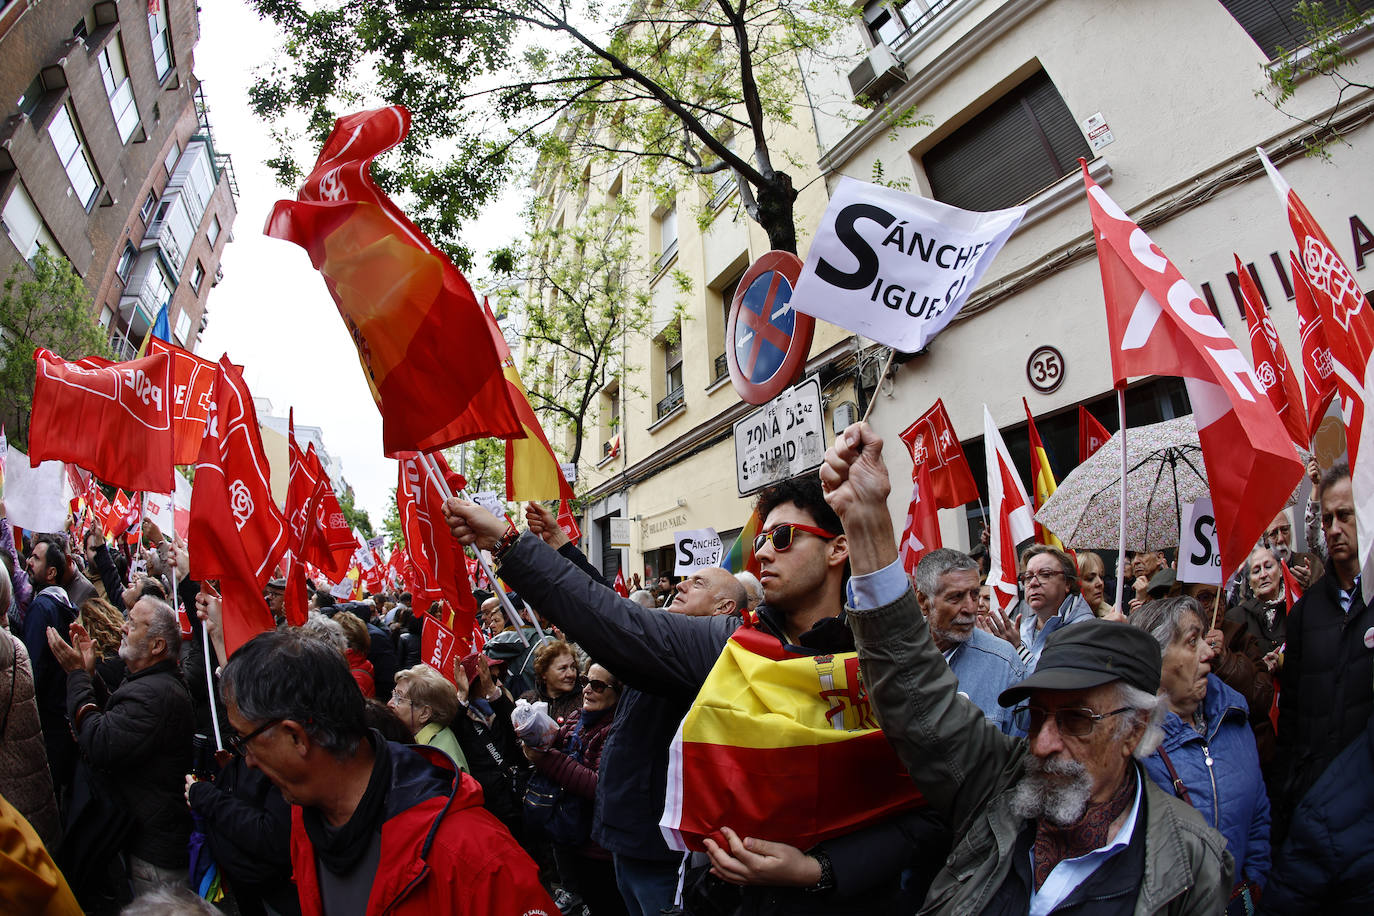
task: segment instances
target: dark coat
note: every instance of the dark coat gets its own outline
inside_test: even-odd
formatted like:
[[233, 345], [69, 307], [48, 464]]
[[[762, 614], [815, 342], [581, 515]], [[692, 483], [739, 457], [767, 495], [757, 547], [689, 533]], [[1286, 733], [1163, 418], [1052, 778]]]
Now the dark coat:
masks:
[[[103, 690], [82, 669], [67, 674], [67, 708], [72, 720], [79, 722], [76, 733], [79, 749], [92, 766], [104, 772], [125, 803], [136, 824], [127, 851], [146, 861], [163, 868], [187, 868], [190, 819], [184, 796], [184, 777], [190, 770], [194, 717], [190, 693], [174, 660], [164, 660], [129, 676], [108, 698], [101, 697]], [[88, 704], [97, 707], [81, 712]]]
[[1277, 856], [1261, 901], [1259, 912], [1279, 916], [1315, 913], [1374, 913], [1374, 782], [1368, 775], [1374, 772], [1374, 720], [1370, 721], [1362, 736], [1350, 744], [1319, 779], [1297, 809], [1290, 835]]
[[[502, 556], [501, 577], [525, 599], [629, 687], [659, 696], [694, 698], [725, 645], [740, 623], [734, 616], [689, 617], [661, 610], [647, 610], [620, 595], [527, 532]], [[829, 894], [813, 895], [802, 890], [765, 887], [746, 888], [744, 912], [827, 913], [832, 914], [892, 912], [900, 873], [915, 857], [921, 843], [912, 836], [929, 836], [929, 831], [910, 830], [907, 823], [920, 821], [919, 813], [864, 828], [821, 844], [832, 863], [837, 887]], [[799, 637], [792, 650], [813, 655], [854, 651], [854, 638], [842, 615], [825, 619]], [[781, 615], [764, 604], [758, 607], [759, 629], [784, 643]]]
[[367, 657], [372, 664], [375, 689], [375, 695], [384, 701], [389, 697], [394, 687], [394, 678], [397, 671], [399, 661], [391, 635], [385, 630], [372, 623], [367, 623], [370, 641]]
[[469, 771], [483, 788], [483, 805], [508, 826], [518, 826], [521, 818], [521, 796], [528, 771], [528, 762], [521, 751], [510, 718], [514, 704], [503, 694], [491, 703], [494, 715], [490, 726], [477, 718], [466, 707], [461, 709], [450, 724], [469, 765]]
[[1257, 640], [1262, 656], [1284, 644], [1287, 628], [1287, 616], [1283, 601], [1276, 602], [1274, 621], [1272, 625], [1268, 622], [1267, 610], [1270, 606], [1253, 595], [1227, 612], [1226, 619], [1242, 625], [1248, 633]]
[[1363, 732], [1374, 710], [1374, 652], [1364, 645], [1364, 633], [1374, 625], [1374, 607], [1365, 606], [1357, 585], [1348, 612], [1341, 611], [1340, 588], [1333, 568], [1307, 591], [1292, 610], [1287, 623], [1287, 645], [1280, 677], [1277, 768], [1278, 786], [1270, 786], [1275, 795], [1275, 843], [1282, 843], [1293, 810], [1335, 757]]

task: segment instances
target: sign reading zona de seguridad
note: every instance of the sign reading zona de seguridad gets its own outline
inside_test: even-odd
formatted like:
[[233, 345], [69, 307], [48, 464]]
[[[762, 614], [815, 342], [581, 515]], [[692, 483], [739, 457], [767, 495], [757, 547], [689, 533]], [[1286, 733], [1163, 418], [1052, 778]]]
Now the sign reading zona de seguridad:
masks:
[[750, 413], [734, 425], [734, 437], [738, 493], [743, 496], [770, 485], [817, 468], [823, 463], [826, 444], [819, 382], [814, 376], [784, 391], [771, 401]]
[[953, 319], [1025, 214], [1026, 206], [987, 212], [971, 212], [927, 198], [843, 177], [838, 183], [808, 253], [791, 300], [797, 310], [861, 334], [906, 353], [918, 352]]

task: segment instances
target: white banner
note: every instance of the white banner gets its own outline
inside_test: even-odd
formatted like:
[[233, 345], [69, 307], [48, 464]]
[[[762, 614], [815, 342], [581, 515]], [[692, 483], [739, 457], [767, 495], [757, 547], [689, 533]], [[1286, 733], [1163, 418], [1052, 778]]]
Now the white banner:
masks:
[[678, 531], [674, 533], [676, 565], [674, 571], [675, 575], [689, 575], [700, 568], [719, 566], [723, 553], [723, 545], [719, 534], [712, 528]]
[[1223, 579], [1215, 515], [1212, 499], [1201, 499], [1193, 503], [1185, 503], [1182, 508], [1181, 516], [1184, 520], [1180, 536], [1178, 556], [1178, 582], [1221, 586]]
[[71, 491], [62, 460], [42, 461], [37, 468], [31, 468], [27, 455], [9, 446], [6, 461], [5, 503], [9, 524], [42, 533], [56, 533], [64, 530], [70, 510]]
[[811, 246], [791, 302], [799, 311], [830, 322], [907, 353], [919, 351], [952, 320], [1026, 212], [1025, 206], [983, 213], [962, 210], [937, 201], [848, 178], [840, 179]]
[[472, 494], [472, 500], [498, 518], [505, 518], [505, 511], [500, 496], [494, 491], [485, 491]]
[[631, 536], [631, 518], [613, 517], [610, 520], [610, 539], [612, 548], [629, 548]]

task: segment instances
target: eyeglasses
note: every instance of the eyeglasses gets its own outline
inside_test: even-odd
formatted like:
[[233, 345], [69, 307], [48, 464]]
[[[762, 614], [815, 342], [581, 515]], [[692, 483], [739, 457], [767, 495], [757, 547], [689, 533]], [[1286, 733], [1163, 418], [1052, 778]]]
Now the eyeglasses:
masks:
[[410, 704], [410, 698], [396, 690], [395, 689], [391, 695], [391, 700], [398, 703], [403, 703]]
[[588, 679], [586, 685], [595, 693], [602, 693], [609, 689], [613, 689], [610, 683], [597, 679]]
[[1028, 585], [1034, 582], [1040, 582], [1048, 584], [1056, 578], [1066, 576], [1062, 570], [1044, 570], [1037, 572], [1028, 572], [1024, 573], [1018, 577], [1018, 581], [1023, 585]]
[[757, 535], [753, 544], [756, 553], [762, 550], [765, 544], [771, 542], [776, 552], [783, 552], [790, 548], [798, 531], [809, 533], [827, 540], [837, 538], [837, 534], [819, 528], [797, 523], [783, 523]]
[[236, 734], [228, 736], [227, 740], [233, 750], [241, 756], [246, 756], [249, 750], [249, 744], [256, 738], [272, 727], [280, 724], [286, 720], [278, 718], [268, 721], [245, 736], [240, 736]]
[[1053, 716], [1058, 732], [1062, 735], [1072, 737], [1085, 737], [1093, 731], [1098, 722], [1106, 718], [1132, 711], [1129, 707], [1120, 708], [1107, 713], [1098, 714], [1089, 708], [1060, 708], [1052, 712], [1036, 706], [1022, 705], [1013, 710], [1013, 724], [1029, 736], [1037, 735], [1048, 717]]
[[1291, 534], [1291, 525], [1281, 525], [1274, 528], [1270, 529], [1265, 532], [1265, 537], [1271, 540], [1276, 540], [1280, 534], [1286, 537]]

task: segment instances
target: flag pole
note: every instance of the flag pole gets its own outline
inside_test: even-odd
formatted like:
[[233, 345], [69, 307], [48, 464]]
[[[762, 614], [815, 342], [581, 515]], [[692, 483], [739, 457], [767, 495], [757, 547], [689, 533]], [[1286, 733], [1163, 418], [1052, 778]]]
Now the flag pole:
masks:
[[1121, 439], [1121, 470], [1120, 493], [1119, 544], [1117, 571], [1117, 585], [1116, 606], [1119, 612], [1125, 614], [1124, 595], [1125, 571], [1125, 551], [1127, 508], [1127, 454], [1124, 385], [1120, 385], [1116, 388], [1119, 417], [1119, 431]]
[[[481, 550], [477, 549], [476, 554], [479, 564], [493, 586], [496, 595], [506, 614], [525, 646], [529, 646], [529, 642], [522, 629], [521, 621], [501, 583], [487, 562]], [[421, 459], [429, 476], [442, 496], [452, 499], [455, 495], [437, 465], [432, 455], [422, 452]], [[532, 622], [540, 641], [545, 640], [545, 635], [536, 618]], [[461, 490], [460, 494], [464, 500], [468, 498], [466, 490]]]
[[[224, 752], [223, 742], [216, 704], [216, 693], [214, 683], [214, 656], [208, 632], [207, 621], [201, 621], [201, 631], [203, 643], [207, 696], [211, 714], [214, 737], [217, 752]], [[172, 562], [170, 572], [174, 606], [179, 606], [181, 602], [178, 589], [177, 574], [177, 562]], [[175, 488], [174, 486], [172, 507], [173, 517], [173, 534], [175, 538]], [[188, 608], [188, 621], [191, 612]]]

